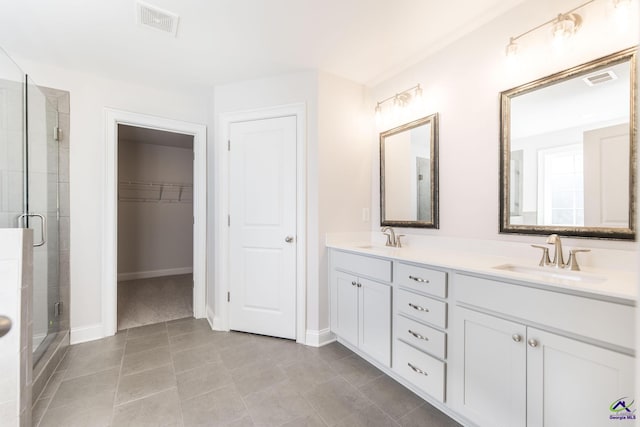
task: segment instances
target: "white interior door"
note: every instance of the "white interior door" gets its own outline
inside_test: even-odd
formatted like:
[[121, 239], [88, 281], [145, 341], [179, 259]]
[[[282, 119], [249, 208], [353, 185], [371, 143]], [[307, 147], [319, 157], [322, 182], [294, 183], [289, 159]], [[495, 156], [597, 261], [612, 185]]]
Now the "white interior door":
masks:
[[230, 246], [229, 321], [230, 329], [292, 339], [296, 338], [296, 127], [296, 116], [283, 117], [234, 123], [230, 124], [230, 182], [229, 195], [230, 217]]
[[629, 124], [623, 124], [591, 130], [584, 133], [584, 184], [585, 226], [622, 227], [629, 227], [629, 155], [630, 151]]

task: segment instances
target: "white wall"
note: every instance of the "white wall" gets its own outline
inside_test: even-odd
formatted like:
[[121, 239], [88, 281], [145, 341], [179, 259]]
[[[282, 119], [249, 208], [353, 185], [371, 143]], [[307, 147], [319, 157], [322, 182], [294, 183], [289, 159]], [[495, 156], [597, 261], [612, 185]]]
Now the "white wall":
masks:
[[[188, 200], [181, 202], [126, 201], [121, 199], [118, 204], [118, 272], [119, 280], [177, 274], [184, 274], [193, 270], [193, 209], [192, 189]], [[193, 184], [193, 149], [189, 149], [121, 140], [118, 147], [119, 167], [119, 181], [167, 183]]]
[[206, 123], [208, 104], [206, 92], [191, 93], [154, 88], [104, 78], [68, 69], [58, 68], [16, 57], [16, 62], [40, 85], [66, 90], [70, 92], [70, 215], [72, 223], [70, 237], [71, 257], [70, 261], [71, 299], [70, 306], [71, 342], [103, 337], [101, 299], [103, 283], [102, 253], [104, 222], [103, 215], [105, 176], [105, 107], [198, 123]]
[[[637, 23], [625, 33], [619, 33], [615, 24], [609, 18], [609, 2], [596, 2], [580, 11], [584, 19], [583, 26], [562, 54], [554, 51], [550, 43], [549, 28], [544, 28], [523, 38], [518, 63], [510, 66], [504, 55], [504, 49], [510, 37], [522, 33], [575, 6], [571, 0], [529, 0], [442, 50], [391, 78], [371, 88], [369, 110], [372, 116], [376, 100], [383, 99], [405, 88], [420, 83], [424, 89], [424, 107], [415, 116], [405, 117], [404, 122], [439, 111], [440, 230], [411, 230], [411, 234], [431, 236], [458, 237], [530, 242], [535, 237], [499, 234], [499, 92], [550, 74], [606, 55], [637, 44]], [[370, 139], [374, 166], [372, 176], [372, 230], [377, 233], [379, 221], [379, 177], [375, 168], [379, 162], [377, 138]], [[637, 250], [634, 242], [626, 242], [568, 239], [568, 244], [591, 247]]]
[[[328, 73], [320, 72], [318, 82], [318, 142], [317, 165], [318, 197], [317, 203], [318, 221], [318, 284], [317, 300], [308, 297], [308, 313], [317, 316], [317, 324], [310, 323], [308, 329], [323, 331], [329, 327], [328, 276], [328, 258], [325, 243], [326, 233], [368, 231], [371, 225], [370, 218], [363, 219], [363, 209], [369, 208], [371, 201], [369, 190], [371, 171], [371, 153], [368, 145], [374, 118], [367, 112], [365, 100], [365, 90], [363, 86]], [[309, 180], [313, 176], [309, 173]]]

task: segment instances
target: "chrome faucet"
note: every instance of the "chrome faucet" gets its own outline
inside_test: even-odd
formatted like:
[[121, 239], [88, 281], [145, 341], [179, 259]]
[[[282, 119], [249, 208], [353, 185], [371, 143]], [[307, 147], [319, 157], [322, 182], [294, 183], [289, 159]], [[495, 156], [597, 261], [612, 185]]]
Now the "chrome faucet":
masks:
[[547, 244], [553, 244], [555, 247], [555, 252], [552, 260], [550, 259], [548, 246], [532, 245], [531, 246], [542, 250], [542, 257], [539, 263], [539, 266], [549, 266], [557, 268], [567, 268], [574, 271], [580, 271], [580, 267], [577, 260], [577, 253], [582, 252], [590, 252], [590, 249], [582, 249], [574, 248], [570, 250], [568, 262], [565, 265], [561, 240], [557, 234], [551, 234], [546, 241]]
[[386, 235], [386, 237], [387, 237], [385, 246], [389, 246], [394, 247], [396, 246], [396, 236], [394, 231], [391, 227], [387, 226], [386, 226], [381, 229], [382, 233]]
[[560, 237], [556, 234], [552, 234], [547, 238], [546, 243], [555, 245], [555, 252], [551, 261], [550, 265], [557, 268], [564, 268], [565, 266], [563, 254], [562, 245]]
[[401, 240], [402, 234], [396, 235], [392, 227], [386, 226], [381, 229], [383, 234], [387, 237], [386, 241], [385, 246], [400, 248], [402, 247]]

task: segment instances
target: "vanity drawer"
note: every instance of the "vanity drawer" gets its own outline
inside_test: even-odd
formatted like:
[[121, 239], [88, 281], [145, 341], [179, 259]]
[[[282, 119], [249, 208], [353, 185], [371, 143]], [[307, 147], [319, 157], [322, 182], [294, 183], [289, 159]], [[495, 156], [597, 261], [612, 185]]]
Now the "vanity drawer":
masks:
[[402, 289], [395, 289], [396, 294], [395, 296], [397, 312], [402, 313], [420, 320], [442, 328], [446, 328], [447, 303], [421, 295], [416, 294]]
[[394, 283], [421, 292], [430, 294], [442, 298], [446, 298], [447, 294], [447, 273], [440, 271], [418, 266], [399, 262], [396, 266], [394, 274]]
[[395, 316], [395, 338], [410, 344], [419, 349], [439, 358], [444, 359], [446, 355], [446, 333], [435, 329], [400, 315]]
[[444, 402], [445, 396], [445, 363], [430, 356], [400, 341], [395, 341], [395, 352], [393, 366], [394, 371], [421, 389], [441, 402]]
[[331, 250], [331, 260], [333, 268], [354, 273], [359, 276], [367, 277], [386, 282], [391, 282], [392, 262], [388, 260], [339, 251]]

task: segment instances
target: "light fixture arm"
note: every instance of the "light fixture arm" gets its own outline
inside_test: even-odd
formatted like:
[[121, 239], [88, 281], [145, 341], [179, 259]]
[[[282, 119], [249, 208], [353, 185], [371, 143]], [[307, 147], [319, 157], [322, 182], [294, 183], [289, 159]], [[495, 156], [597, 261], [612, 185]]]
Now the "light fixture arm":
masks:
[[510, 38], [510, 44], [514, 43], [521, 38], [543, 27], [556, 22], [561, 18], [566, 16], [570, 16], [574, 12], [596, 1], [597, 0], [589, 0], [563, 13], [557, 14], [559, 15], [541, 24], [518, 35]]

